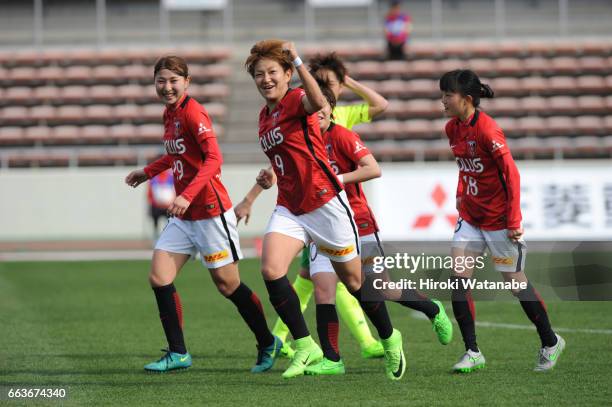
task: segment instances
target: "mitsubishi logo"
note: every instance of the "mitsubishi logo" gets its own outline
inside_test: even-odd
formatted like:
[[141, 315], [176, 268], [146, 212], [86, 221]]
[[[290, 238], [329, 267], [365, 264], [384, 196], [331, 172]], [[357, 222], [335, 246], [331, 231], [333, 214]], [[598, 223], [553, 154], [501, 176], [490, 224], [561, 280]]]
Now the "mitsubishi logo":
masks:
[[440, 184], [437, 184], [431, 193], [431, 198], [436, 207], [435, 208], [432, 213], [421, 214], [417, 217], [412, 226], [413, 229], [426, 229], [430, 227], [434, 220], [438, 217], [444, 217], [449, 224], [453, 227], [455, 226], [457, 219], [457, 214], [445, 214], [443, 211], [444, 204], [448, 197], [444, 190]]

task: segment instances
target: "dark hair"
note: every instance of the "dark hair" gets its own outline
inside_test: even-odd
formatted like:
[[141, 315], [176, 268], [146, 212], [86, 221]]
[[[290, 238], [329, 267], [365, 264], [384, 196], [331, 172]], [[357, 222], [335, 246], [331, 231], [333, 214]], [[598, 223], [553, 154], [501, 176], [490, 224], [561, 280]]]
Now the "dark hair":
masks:
[[245, 67], [249, 74], [254, 77], [255, 66], [261, 59], [270, 59], [279, 63], [284, 71], [285, 72], [289, 70], [293, 71], [293, 63], [288, 53], [283, 51], [282, 46], [284, 42], [283, 40], [273, 39], [263, 40], [256, 43], [250, 50], [250, 54], [245, 63]]
[[332, 91], [326, 83], [318, 79], [317, 83], [318, 83], [320, 88], [323, 95], [326, 99], [331, 108], [332, 112], [335, 109], [337, 102], [337, 101]]
[[161, 69], [167, 69], [187, 79], [189, 75], [188, 67], [186, 62], [183, 58], [176, 56], [171, 55], [159, 58], [155, 64], [154, 69], [154, 78]]
[[348, 71], [341, 59], [337, 55], [335, 52], [332, 52], [327, 54], [318, 54], [311, 58], [309, 64], [309, 69], [311, 74], [316, 78], [319, 71], [324, 69], [331, 70], [336, 75], [338, 79], [340, 84], [343, 84], [345, 80], [344, 79], [348, 72]]
[[494, 93], [490, 86], [482, 83], [476, 74], [470, 70], [453, 70], [444, 74], [439, 81], [440, 91], [445, 92], [458, 93], [465, 97], [469, 95], [472, 97], [474, 107], [478, 107], [480, 103], [480, 98], [494, 98]]

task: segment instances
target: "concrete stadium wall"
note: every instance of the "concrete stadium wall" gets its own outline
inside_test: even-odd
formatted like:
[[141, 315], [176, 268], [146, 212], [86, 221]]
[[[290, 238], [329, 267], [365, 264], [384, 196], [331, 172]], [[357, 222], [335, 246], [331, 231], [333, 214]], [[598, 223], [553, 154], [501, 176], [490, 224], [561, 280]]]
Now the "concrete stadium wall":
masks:
[[[134, 190], [125, 185], [122, 179], [134, 168], [105, 168], [27, 169], [4, 170], [0, 172], [0, 190], [3, 198], [0, 202], [0, 241], [74, 240], [79, 239], [146, 239], [151, 237], [152, 225], [147, 213], [146, 184]], [[224, 166], [222, 178], [235, 205], [239, 202], [252, 185], [261, 166], [247, 165]], [[253, 208], [254, 215], [247, 227], [240, 226], [241, 235], [245, 237], [260, 234], [264, 229], [275, 202], [276, 189], [263, 192]]]

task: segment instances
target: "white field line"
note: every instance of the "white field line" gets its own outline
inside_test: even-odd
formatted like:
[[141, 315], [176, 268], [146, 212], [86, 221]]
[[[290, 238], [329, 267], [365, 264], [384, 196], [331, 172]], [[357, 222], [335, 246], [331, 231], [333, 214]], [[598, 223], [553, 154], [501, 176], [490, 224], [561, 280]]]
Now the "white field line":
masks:
[[[497, 328], [519, 330], [536, 330], [533, 325], [514, 324], [504, 323], [500, 323], [485, 321], [476, 321], [475, 325], [479, 327]], [[612, 329], [602, 329], [580, 328], [562, 328], [554, 327], [554, 331], [556, 332], [579, 333], [596, 334], [612, 335]], [[411, 316], [416, 319], [424, 320], [428, 318], [420, 312], [412, 311]], [[456, 321], [450, 320], [456, 325]]]

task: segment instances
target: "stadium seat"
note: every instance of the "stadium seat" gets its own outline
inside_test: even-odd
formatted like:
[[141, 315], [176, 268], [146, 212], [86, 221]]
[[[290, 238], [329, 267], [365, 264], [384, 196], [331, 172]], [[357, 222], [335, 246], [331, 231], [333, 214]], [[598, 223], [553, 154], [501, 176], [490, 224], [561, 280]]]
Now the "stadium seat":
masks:
[[521, 96], [526, 94], [525, 89], [522, 88], [522, 84], [520, 79], [516, 78], [508, 77], [501, 77], [497, 78], [491, 79], [489, 84], [494, 91], [496, 97], [517, 96]]
[[611, 77], [609, 90], [605, 78], [600, 76], [586, 75], [584, 76], [580, 76], [576, 78], [576, 83], [577, 89], [579, 93], [596, 94], [606, 94], [612, 91], [612, 79]]
[[579, 114], [593, 114], [598, 115], [605, 114], [610, 111], [606, 104], [605, 99], [601, 96], [580, 96], [576, 99]]
[[100, 104], [86, 106], [84, 111], [86, 119], [90, 123], [109, 123], [116, 122], [116, 119], [113, 114], [114, 112], [112, 106]]
[[401, 116], [408, 118], [414, 117], [425, 118], [433, 118], [441, 116], [442, 112], [442, 107], [439, 102], [428, 99], [413, 99], [407, 101], [403, 104], [402, 109]]
[[411, 76], [411, 64], [407, 61], [386, 61], [382, 66], [385, 75], [390, 78], [400, 78], [404, 76]]
[[80, 166], [98, 166], [121, 165], [137, 165], [137, 153], [131, 149], [119, 149], [115, 148], [113, 149], [105, 149], [101, 150], [97, 149], [80, 151], [77, 156], [78, 164]]
[[523, 111], [531, 115], [541, 115], [545, 114], [549, 112], [548, 100], [546, 98], [539, 96], [531, 96], [520, 99], [520, 103]]
[[25, 124], [29, 118], [28, 109], [23, 106], [8, 106], [1, 109], [0, 117], [2, 120], [3, 125], [18, 125]]
[[428, 98], [440, 97], [440, 92], [438, 83], [436, 80], [424, 79], [415, 79], [407, 82], [407, 89], [409, 93], [413, 97], [430, 97]]
[[578, 67], [579, 67], [578, 59], [573, 57], [555, 57], [550, 59], [549, 63], [551, 67], [553, 72], [557, 75], [575, 75], [579, 73]]
[[39, 68], [37, 72], [37, 78], [45, 84], [56, 84], [64, 81], [65, 73], [64, 69], [58, 66], [44, 66]]
[[56, 144], [77, 144], [80, 140], [80, 134], [81, 132], [79, 127], [75, 126], [62, 125], [53, 128], [51, 135], [51, 143]]
[[576, 131], [574, 118], [567, 116], [551, 116], [546, 119], [546, 129], [543, 133], [544, 135], [553, 136], [568, 136], [575, 135]]
[[46, 144], [50, 142], [52, 138], [52, 131], [50, 127], [46, 126], [32, 126], [24, 128], [24, 138], [30, 143], [38, 145], [42, 144]]
[[14, 87], [8, 87], [2, 96], [2, 99], [10, 104], [17, 105], [30, 105], [35, 103], [35, 100], [33, 98], [33, 90], [31, 87], [21, 86], [16, 86]]
[[505, 136], [511, 138], [519, 136], [522, 136], [521, 132], [518, 126], [517, 119], [510, 117], [496, 117], [495, 120], [504, 133]]
[[141, 143], [149, 143], [154, 142], [161, 143], [163, 138], [164, 130], [162, 125], [154, 124], [146, 124], [136, 127], [136, 136], [132, 139]]
[[395, 138], [399, 139], [404, 138], [420, 139], [429, 138], [438, 138], [438, 133], [434, 130], [432, 121], [423, 119], [414, 119], [412, 120], [407, 120], [399, 124], [401, 130], [400, 134], [395, 135]]
[[588, 136], [593, 136], [606, 135], [606, 132], [602, 118], [597, 116], [580, 116], [575, 118], [575, 123], [574, 125], [576, 130], [579, 135]]
[[[109, 140], [116, 142], [120, 144], [127, 144], [131, 140], [139, 140], [139, 137], [137, 127], [131, 124], [122, 124], [110, 126], [109, 131], [107, 136]], [[159, 139], [156, 141], [161, 142], [163, 134], [163, 128], [161, 133], [159, 135]]]
[[[143, 121], [141, 110], [140, 106], [133, 104], [122, 104], [120, 105], [114, 106], [112, 116], [119, 122], [139, 122]], [[156, 119], [161, 121], [161, 113]]]
[[532, 76], [537, 75], [543, 75], [547, 74], [551, 71], [551, 67], [548, 59], [541, 56], [536, 56], [534, 57], [529, 57], [524, 60], [524, 67], [527, 73]]
[[25, 137], [25, 133], [22, 127], [0, 126], [0, 146], [12, 146], [26, 144], [29, 142]]
[[447, 58], [449, 59], [444, 59], [438, 62], [437, 70], [432, 70], [429, 76], [436, 79], [446, 72], [459, 69], [467, 69], [467, 62], [460, 59], [454, 58]]
[[553, 96], [548, 99], [548, 107], [550, 110], [550, 114], [575, 114], [578, 107], [577, 103], [575, 98], [570, 96]]
[[609, 67], [606, 61], [603, 57], [595, 56], [586, 56], [578, 59], [578, 66], [580, 75], [590, 74], [594, 74], [601, 75], [606, 74], [610, 72], [611, 67]]
[[53, 123], [64, 124], [77, 124], [86, 122], [85, 111], [83, 107], [79, 105], [60, 105], [56, 110], [55, 116], [48, 120]]
[[118, 90], [119, 87], [115, 87], [110, 85], [93, 85], [88, 90], [88, 95], [91, 100], [95, 103], [115, 104], [121, 100]]
[[81, 130], [80, 136], [82, 141], [86, 143], [93, 144], [105, 144], [109, 143], [113, 141], [110, 134], [110, 128], [106, 126], [100, 125], [85, 125]]
[[148, 78], [152, 84], [153, 78], [153, 69], [142, 65], [131, 64], [133, 65], [127, 65], [121, 68], [119, 75], [126, 80], [134, 83], [145, 82]]
[[546, 134], [547, 128], [545, 121], [542, 117], [536, 116], [528, 116], [524, 117], [518, 118], [518, 127], [523, 134], [527, 136], [534, 136]]
[[65, 68], [63, 77], [61, 79], [61, 83], [78, 83], [85, 84], [99, 80], [92, 74], [97, 70], [97, 66], [94, 70], [88, 66], [70, 66]]
[[612, 115], [608, 115], [603, 118], [603, 126], [607, 134], [612, 136]]
[[85, 102], [88, 97], [88, 88], [84, 86], [78, 85], [72, 85], [70, 86], [66, 86], [58, 89], [59, 97], [62, 103], [66, 103], [71, 104], [75, 103], [78, 104], [85, 104]]
[[574, 94], [577, 90], [577, 83], [575, 78], [568, 76], [554, 76], [549, 79], [548, 86], [545, 92], [546, 94], [557, 95], [561, 95]]
[[33, 97], [36, 101], [36, 102], [40, 104], [51, 103], [57, 100], [61, 94], [59, 89], [62, 89], [55, 86], [41, 86], [33, 88]]
[[32, 67], [15, 67], [8, 71], [8, 80], [11, 85], [34, 85], [40, 82], [37, 69]]
[[[147, 89], [153, 88], [151, 85], [147, 86], [136, 84], [124, 84], [115, 88], [119, 99], [126, 103], [140, 102], [145, 101], [149, 102], [149, 97], [144, 95], [148, 94]], [[155, 92], [154, 88], [152, 91]]]
[[506, 40], [498, 43], [495, 46], [498, 56], [500, 57], [521, 58], [526, 56], [526, 51], [521, 41], [511, 40]]
[[479, 58], [473, 58], [475, 59], [470, 59], [464, 62], [463, 67], [468, 68], [472, 70], [477, 73], [480, 77], [491, 76], [495, 75], [496, 69], [495, 62], [491, 59]]
[[517, 76], [519, 77], [524, 76], [528, 74], [521, 59], [515, 58], [500, 58], [495, 60], [495, 69], [499, 76]]
[[414, 60], [409, 63], [409, 68], [406, 72], [405, 77], [406, 79], [413, 78], [429, 78], [436, 75], [442, 70], [438, 67], [438, 61], [427, 59], [422, 60]]
[[512, 116], [523, 115], [525, 111], [522, 106], [519, 99], [511, 97], [500, 97], [489, 100], [485, 99], [481, 100], [482, 105], [487, 106], [486, 110], [490, 112], [494, 116], [500, 115], [507, 116]]
[[539, 77], [526, 77], [520, 79], [521, 87], [527, 94], [534, 95], [539, 95], [543, 94], [548, 91], [549, 87], [549, 82], [547, 78]]
[[415, 42], [409, 46], [407, 51], [409, 60], [428, 59], [432, 59], [440, 57], [442, 55], [438, 47], [434, 46], [429, 43], [419, 42]]
[[116, 84], [121, 83], [125, 81], [121, 68], [115, 65], [101, 65], [93, 68], [91, 73], [94, 83], [101, 84]]

